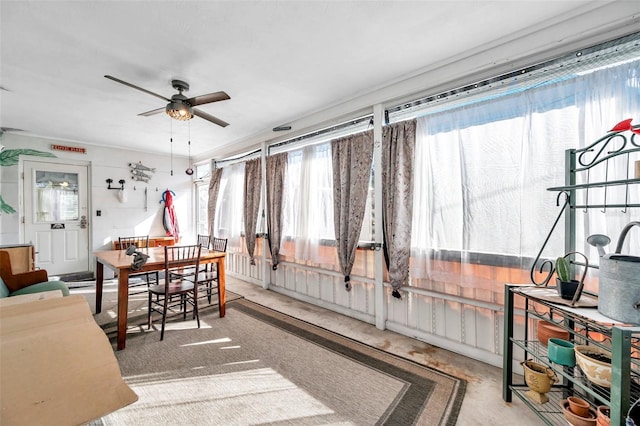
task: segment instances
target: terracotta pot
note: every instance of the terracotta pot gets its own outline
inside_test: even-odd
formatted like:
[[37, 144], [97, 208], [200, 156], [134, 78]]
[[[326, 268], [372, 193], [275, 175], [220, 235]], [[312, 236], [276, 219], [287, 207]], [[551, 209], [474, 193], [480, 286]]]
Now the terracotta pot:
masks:
[[611, 353], [596, 346], [576, 345], [574, 347], [576, 358], [576, 362], [589, 381], [595, 384], [603, 387], [610, 388], [611, 384], [611, 375], [612, 371], [611, 364]]
[[588, 417], [590, 405], [587, 401], [581, 398], [573, 396], [569, 396], [567, 400], [569, 404], [569, 410], [573, 413], [580, 417]]
[[571, 425], [576, 426], [596, 426], [597, 419], [597, 413], [594, 407], [590, 407], [588, 412], [586, 416], [579, 416], [575, 414], [570, 410], [568, 401], [565, 399], [561, 401], [561, 406], [563, 410], [563, 414], [565, 418]]
[[541, 320], [537, 322], [537, 337], [541, 344], [547, 346], [549, 338], [557, 338], [565, 340], [569, 340], [571, 334], [566, 330], [552, 323], [545, 321]]
[[610, 426], [610, 408], [607, 406], [602, 405], [597, 407], [597, 426]]

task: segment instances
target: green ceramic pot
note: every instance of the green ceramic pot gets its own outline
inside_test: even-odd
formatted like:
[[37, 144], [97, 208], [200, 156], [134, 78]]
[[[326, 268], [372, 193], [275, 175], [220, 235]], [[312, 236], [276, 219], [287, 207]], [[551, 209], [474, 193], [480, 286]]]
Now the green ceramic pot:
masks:
[[575, 357], [574, 345], [570, 342], [562, 339], [554, 338], [550, 338], [548, 341], [548, 357], [551, 362], [568, 367], [574, 367], [576, 362]]

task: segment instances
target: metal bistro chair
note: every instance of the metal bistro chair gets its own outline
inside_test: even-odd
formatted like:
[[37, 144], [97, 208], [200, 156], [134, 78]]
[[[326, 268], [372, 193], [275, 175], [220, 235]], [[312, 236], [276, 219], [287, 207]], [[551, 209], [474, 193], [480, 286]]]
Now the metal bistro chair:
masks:
[[[200, 264], [201, 245], [190, 245], [186, 246], [165, 246], [164, 284], [149, 285], [148, 294], [148, 326], [151, 330], [152, 322], [152, 312], [162, 314], [162, 323], [160, 340], [163, 340], [167, 315], [169, 311], [183, 313], [183, 320], [186, 320], [187, 304], [191, 304], [193, 308], [193, 315], [197, 322], [198, 328], [200, 328], [197, 294], [198, 287], [197, 276]], [[176, 277], [170, 271], [177, 268], [193, 268], [196, 273], [194, 282]]]
[[[145, 236], [119, 237], [118, 242], [118, 246], [120, 250], [125, 250], [132, 245], [138, 249], [149, 248], [149, 235]], [[129, 278], [143, 278], [144, 280], [142, 283], [138, 282], [129, 282], [129, 288], [139, 287], [145, 284], [147, 287], [153, 283], [158, 283], [159, 279], [159, 275], [158, 271], [149, 271], [151, 272], [134, 273], [130, 273]]]
[[[205, 292], [209, 304], [211, 304], [212, 295], [218, 291], [219, 272], [216, 263], [207, 263], [202, 269], [197, 278], [197, 283]], [[211, 239], [211, 250], [219, 252], [226, 252], [227, 243], [228, 239], [216, 238], [215, 237]], [[187, 279], [194, 279], [191, 277], [187, 277]]]

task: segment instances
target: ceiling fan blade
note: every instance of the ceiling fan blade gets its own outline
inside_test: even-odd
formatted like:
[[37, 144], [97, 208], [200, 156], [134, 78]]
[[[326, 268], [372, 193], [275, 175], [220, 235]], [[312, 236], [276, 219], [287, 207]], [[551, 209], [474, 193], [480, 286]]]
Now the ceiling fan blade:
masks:
[[214, 116], [197, 109], [193, 108], [192, 110], [194, 115], [209, 121], [218, 125], [222, 127], [225, 127], [229, 125], [229, 123], [227, 123], [222, 120], [221, 120]]
[[104, 77], [111, 80], [127, 86], [138, 90], [159, 98], [164, 100], [168, 102], [171, 102], [171, 100], [163, 96], [142, 88], [114, 77], [109, 75], [105, 75]]
[[192, 106], [196, 106], [209, 103], [226, 100], [230, 99], [229, 95], [223, 91], [217, 92], [199, 96], [197, 96], [187, 99], [186, 103], [187, 102]]
[[166, 109], [167, 108], [164, 107], [160, 108], [145, 112], [138, 114], [140, 116], [149, 116], [157, 114], [166, 111]]

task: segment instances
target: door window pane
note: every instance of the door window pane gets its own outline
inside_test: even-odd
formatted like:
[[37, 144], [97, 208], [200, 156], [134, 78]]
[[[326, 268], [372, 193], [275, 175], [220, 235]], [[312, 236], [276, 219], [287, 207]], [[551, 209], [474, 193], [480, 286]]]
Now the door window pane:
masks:
[[70, 221], [79, 220], [79, 213], [78, 174], [74, 173], [69, 173], [45, 171], [36, 171], [35, 186], [36, 201], [35, 222], [42, 222]]

